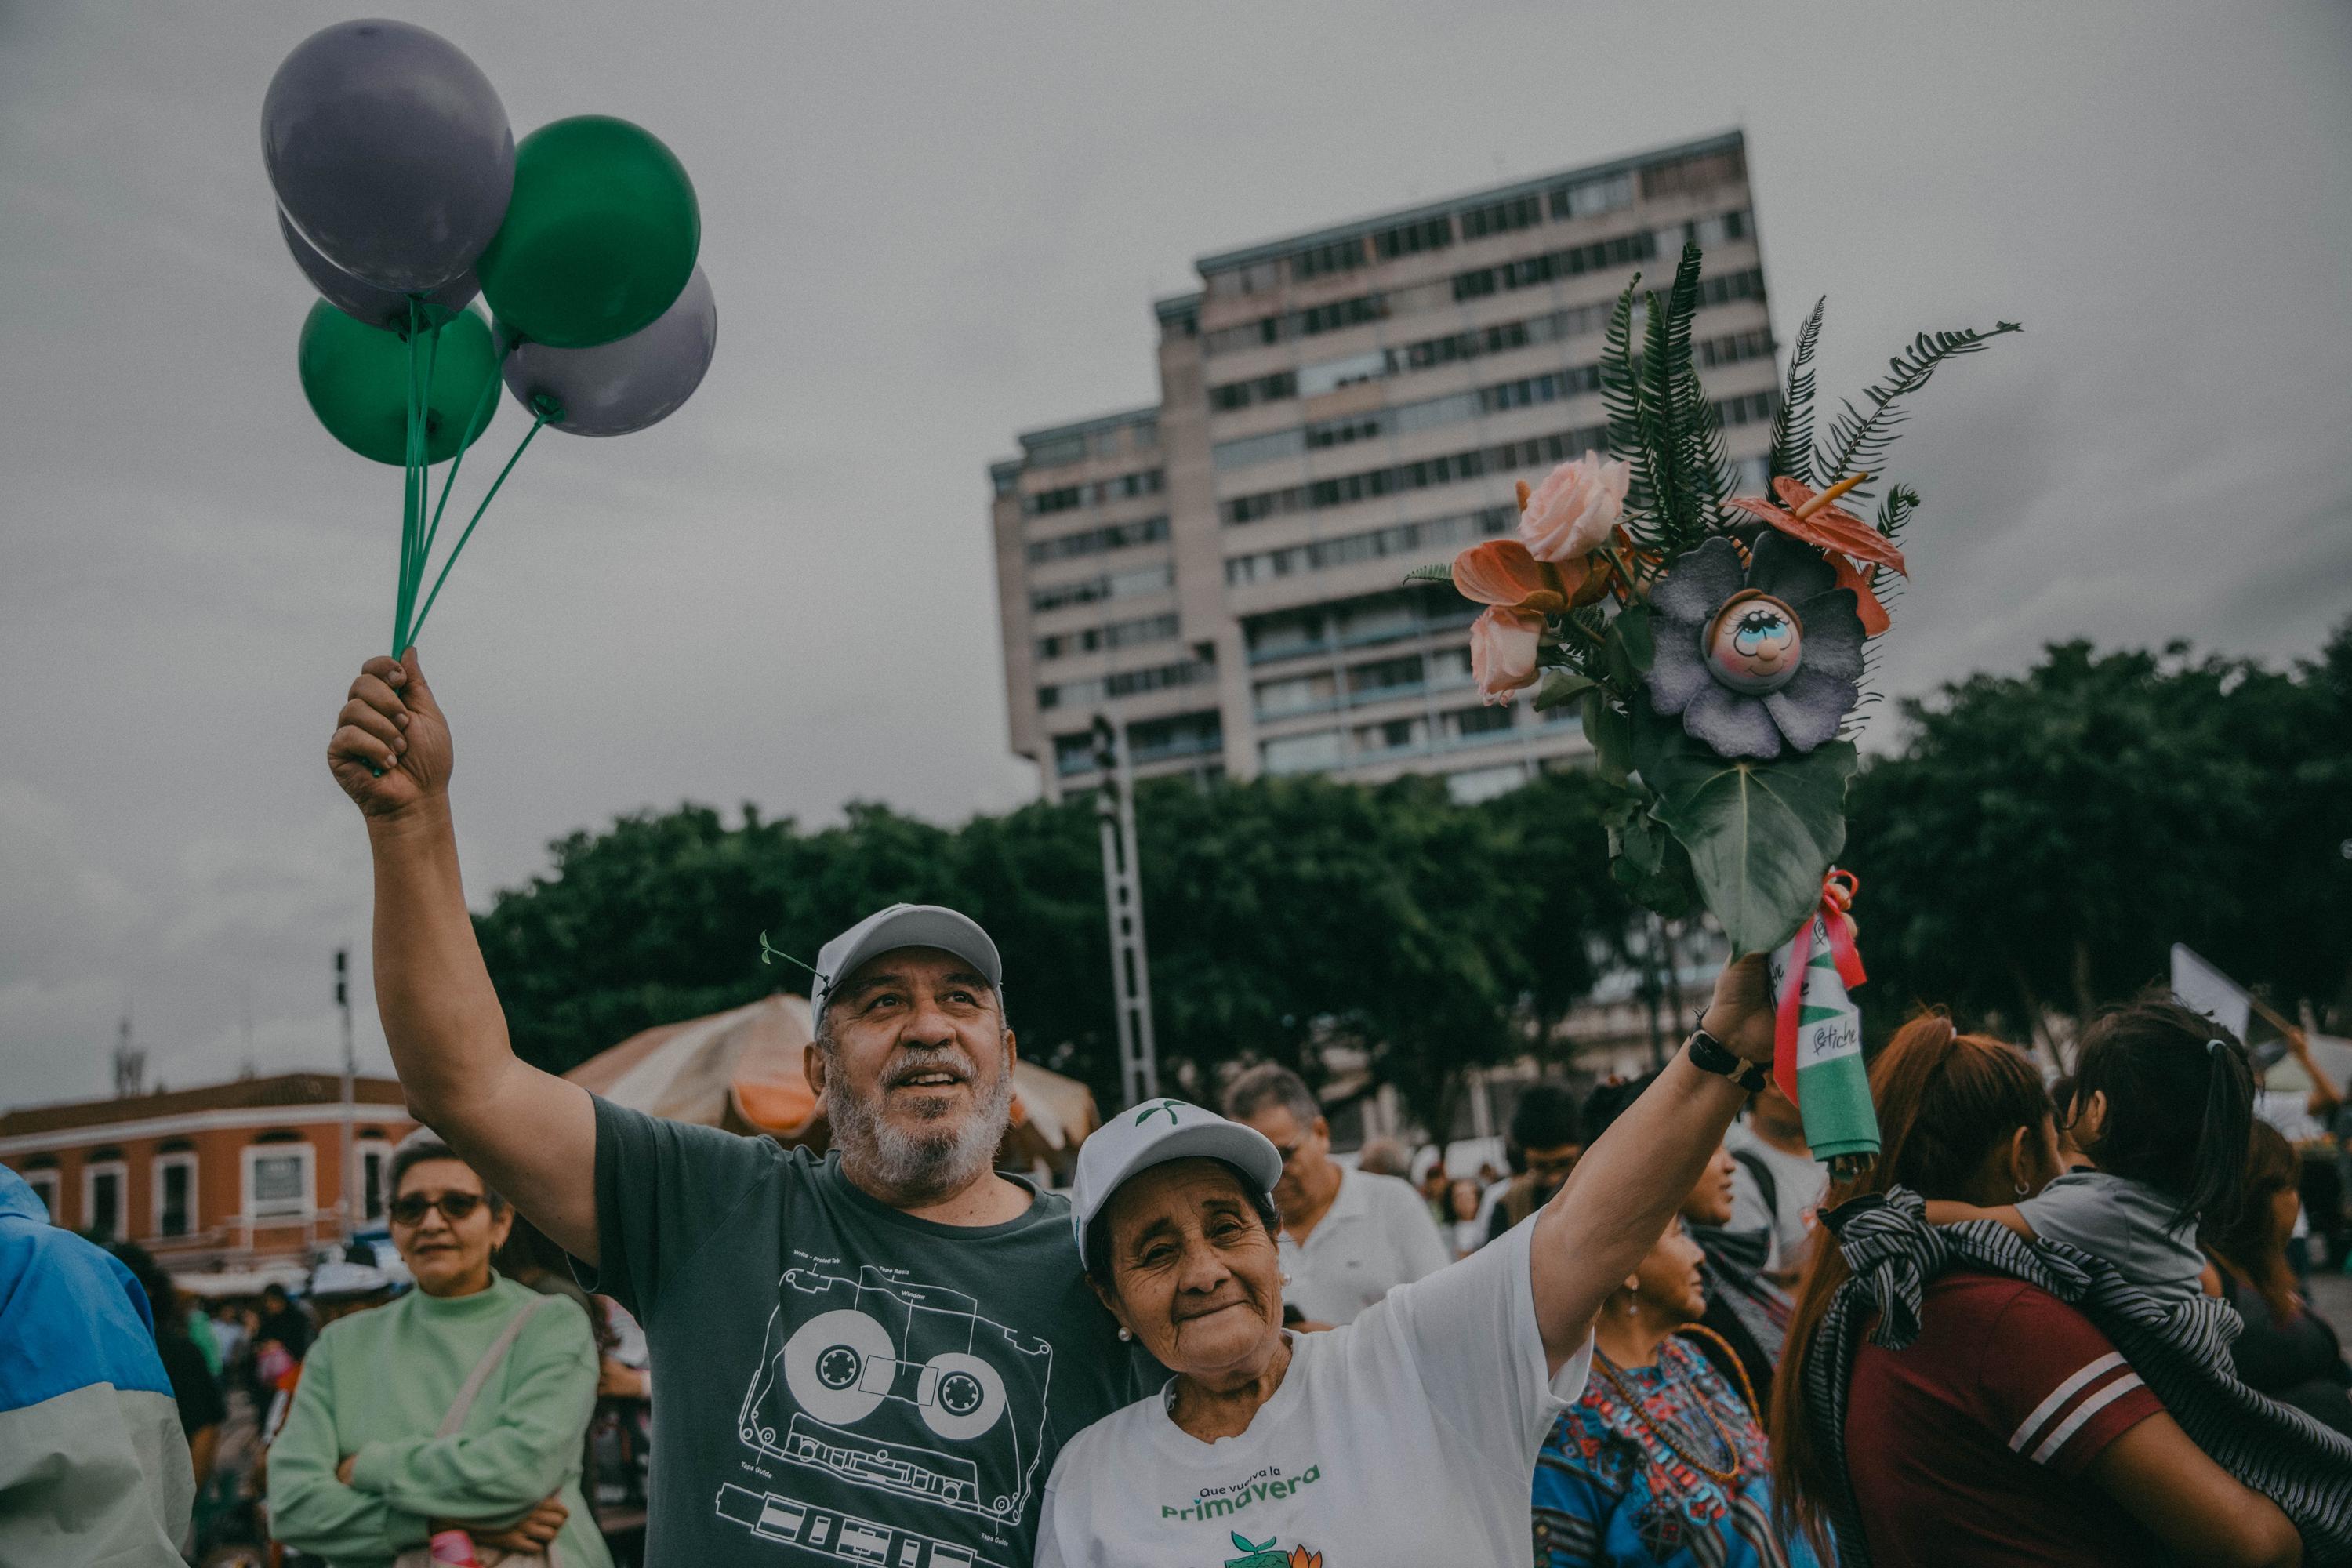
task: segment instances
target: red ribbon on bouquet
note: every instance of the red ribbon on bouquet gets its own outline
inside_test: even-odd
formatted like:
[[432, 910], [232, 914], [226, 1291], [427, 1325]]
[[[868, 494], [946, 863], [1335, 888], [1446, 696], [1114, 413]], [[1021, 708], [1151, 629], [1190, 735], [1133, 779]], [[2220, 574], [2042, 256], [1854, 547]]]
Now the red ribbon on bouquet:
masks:
[[1849, 910], [1860, 883], [1851, 872], [1833, 868], [1825, 874], [1818, 907], [1792, 936], [1785, 960], [1786, 979], [1776, 1000], [1776, 1024], [1773, 1076], [1778, 1087], [1794, 1103], [1798, 1099], [1796, 1048], [1805, 971], [1811, 960], [1814, 925], [1818, 923], [1826, 935], [1831, 955], [1842, 982], [1850, 989], [1867, 979], [1855, 942], [1855, 924]]

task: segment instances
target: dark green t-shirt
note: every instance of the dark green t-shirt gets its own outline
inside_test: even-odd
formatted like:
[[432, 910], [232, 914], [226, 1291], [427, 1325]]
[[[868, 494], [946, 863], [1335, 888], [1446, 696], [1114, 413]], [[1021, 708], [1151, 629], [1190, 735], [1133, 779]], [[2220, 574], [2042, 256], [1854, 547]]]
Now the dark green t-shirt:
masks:
[[901, 1214], [860, 1191], [841, 1173], [839, 1158], [651, 1117], [597, 1100], [596, 1179], [601, 1267], [582, 1282], [623, 1302], [646, 1331], [654, 1384], [648, 1563], [654, 1567], [738, 1563], [798, 1568], [850, 1563], [886, 1568], [1029, 1568], [1044, 1487], [1061, 1447], [1088, 1424], [1156, 1388], [1166, 1374], [1125, 1342], [1084, 1281], [1065, 1197], [1041, 1192], [1020, 1218], [990, 1227], [945, 1226]]

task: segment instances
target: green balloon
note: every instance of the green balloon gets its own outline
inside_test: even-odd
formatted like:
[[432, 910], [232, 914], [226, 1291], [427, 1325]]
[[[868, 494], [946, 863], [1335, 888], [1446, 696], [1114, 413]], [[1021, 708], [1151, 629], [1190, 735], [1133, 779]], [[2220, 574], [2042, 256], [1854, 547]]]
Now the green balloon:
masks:
[[536, 342], [562, 348], [593, 347], [635, 333], [662, 315], [681, 294], [696, 265], [699, 237], [698, 205], [683, 164], [659, 140], [630, 122], [605, 116], [581, 116], [551, 122], [529, 135], [516, 148], [513, 192], [503, 223], [476, 265], [484, 296], [502, 325]]
[[[321, 300], [314, 303], [300, 335], [299, 370], [305, 395], [322, 425], [342, 444], [362, 456], [388, 465], [405, 465], [410, 346], [401, 335], [361, 322]], [[498, 357], [488, 321], [477, 311], [464, 310], [446, 321], [436, 335], [420, 331], [415, 344], [421, 361], [429, 355], [432, 375], [425, 418], [428, 460], [436, 463], [453, 457], [467, 445], [469, 423], [480, 419], [472, 437], [478, 438], [494, 416], [495, 389], [501, 384]]]

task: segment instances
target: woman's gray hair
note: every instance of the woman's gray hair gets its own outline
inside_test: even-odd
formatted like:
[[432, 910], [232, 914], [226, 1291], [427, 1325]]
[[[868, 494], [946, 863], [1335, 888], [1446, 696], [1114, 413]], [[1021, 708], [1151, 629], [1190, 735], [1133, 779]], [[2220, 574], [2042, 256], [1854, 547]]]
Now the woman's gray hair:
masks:
[[[404, 1177], [415, 1165], [434, 1161], [451, 1161], [473, 1168], [433, 1131], [421, 1127], [403, 1139], [394, 1148], [385, 1179], [383, 1195], [387, 1205], [398, 1193]], [[504, 1198], [485, 1181], [483, 1184], [485, 1198], [494, 1212], [501, 1212], [508, 1206]]]

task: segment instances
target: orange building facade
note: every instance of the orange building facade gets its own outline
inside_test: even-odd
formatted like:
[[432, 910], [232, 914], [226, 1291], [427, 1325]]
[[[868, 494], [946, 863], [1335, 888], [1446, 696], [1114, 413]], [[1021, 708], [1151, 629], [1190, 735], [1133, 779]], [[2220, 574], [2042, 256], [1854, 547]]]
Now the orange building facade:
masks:
[[[53, 1222], [106, 1240], [135, 1240], [175, 1273], [299, 1264], [344, 1239], [341, 1081], [336, 1075], [298, 1073], [131, 1097], [26, 1108], [0, 1114], [0, 1162], [22, 1175], [47, 1205]], [[359, 1231], [382, 1227], [389, 1158], [394, 1145], [415, 1127], [394, 1079], [362, 1078], [354, 1085], [351, 1225]]]

